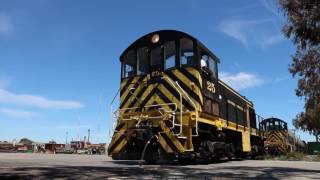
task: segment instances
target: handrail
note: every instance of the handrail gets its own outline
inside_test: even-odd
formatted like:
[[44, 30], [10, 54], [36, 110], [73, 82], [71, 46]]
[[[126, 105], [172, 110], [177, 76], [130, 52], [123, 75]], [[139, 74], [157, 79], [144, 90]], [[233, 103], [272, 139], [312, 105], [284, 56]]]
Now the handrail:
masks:
[[[265, 129], [264, 128], [266, 127], [261, 126], [261, 122], [265, 119], [263, 117], [257, 114], [255, 114], [256, 116], [256, 123], [258, 123], [257, 126], [259, 128], [257, 128], [259, 131], [259, 135], [260, 137], [265, 135], [264, 134]], [[257, 133], [256, 134], [257, 136]]]
[[198, 119], [199, 115], [198, 117], [198, 112], [196, 104], [194, 102], [189, 96], [182, 88], [179, 84], [177, 80], [176, 82], [177, 86], [178, 86], [187, 98], [192, 104], [194, 107], [196, 115], [196, 135], [194, 136], [198, 136]]
[[[169, 106], [174, 105], [175, 107], [174, 111], [178, 110], [177, 109], [177, 107], [176, 103], [164, 103], [166, 104], [161, 104], [147, 105], [143, 107], [149, 107], [164, 106]], [[118, 111], [122, 111], [127, 110], [137, 109], [141, 107], [132, 107], [130, 108], [126, 108], [118, 109]]]
[[121, 88], [122, 87], [119, 87], [115, 95], [110, 103], [110, 116], [109, 127], [110, 125], [109, 133], [109, 137], [113, 136], [111, 135], [112, 133], [110, 132], [114, 130], [112, 129], [115, 129], [115, 124], [112, 119], [113, 119], [113, 110], [112, 106], [114, 102], [114, 101], [119, 93]]
[[[182, 115], [182, 109], [183, 111], [182, 106], [182, 97], [181, 93], [177, 87], [175, 85], [173, 81], [169, 78], [165, 76], [163, 76], [162, 79], [167, 79], [172, 86], [173, 87], [176, 89], [179, 94], [180, 102], [180, 124], [179, 126], [181, 127], [179, 127], [180, 133], [179, 133], [181, 136], [182, 132], [182, 118], [183, 120]], [[175, 118], [173, 118], [173, 128], [175, 124]]]
[[[179, 84], [178, 81], [173, 81], [169, 78], [165, 76], [163, 76], [162, 79], [166, 79], [177, 92], [178, 92], [180, 100], [180, 123], [176, 123], [175, 120], [175, 118], [173, 118], [173, 128], [176, 124], [176, 126], [179, 126], [179, 135], [183, 134], [182, 133], [182, 129], [183, 125], [182, 126], [183, 120], [183, 115], [182, 117], [183, 109], [183, 98], [182, 93], [184, 94], [185, 99], [189, 101], [192, 105], [194, 108], [196, 115], [196, 134], [191, 136], [198, 136], [198, 120], [199, 116], [197, 106], [195, 103], [183, 89]], [[120, 88], [119, 89], [112, 101], [110, 105], [111, 116], [114, 114], [116, 117], [118, 112], [118, 118], [122, 112], [126, 110], [137, 109], [141, 107], [136, 107], [119, 109], [116, 111], [114, 113], [112, 113], [112, 105], [116, 96], [118, 95]], [[166, 106], [175, 105], [175, 111], [177, 110], [177, 106], [176, 103], [166, 103], [168, 104], [149, 105], [143, 107], [152, 107], [168, 105]], [[150, 117], [148, 117], [153, 119], [155, 118], [159, 118], [164, 117], [164, 114], [163, 114], [159, 111], [162, 116]], [[112, 119], [114, 118], [111, 118], [111, 121], [110, 126], [112, 126]], [[131, 120], [129, 119], [121, 119], [124, 120]], [[140, 119], [142, 117], [141, 115]]]
[[[145, 108], [148, 107], [160, 107], [162, 108], [159, 108], [158, 110], [161, 115], [162, 116], [147, 117], [150, 119], [164, 118], [165, 116], [165, 114], [163, 114], [159, 111], [162, 109], [165, 109], [163, 108], [162, 107], [165, 106], [170, 106], [174, 105], [174, 109], [173, 111], [174, 113], [177, 109], [177, 107], [176, 103], [166, 103], [164, 104], [147, 105], [143, 107]], [[121, 114], [123, 111], [135, 109], [141, 108], [139, 107], [131, 107], [133, 108], [128, 108], [118, 109], [117, 112], [116, 110], [114, 114], [118, 112], [119, 113]], [[122, 120], [131, 120], [131, 118], [127, 119], [122, 118]], [[144, 116], [140, 116], [140, 118], [142, 117]]]

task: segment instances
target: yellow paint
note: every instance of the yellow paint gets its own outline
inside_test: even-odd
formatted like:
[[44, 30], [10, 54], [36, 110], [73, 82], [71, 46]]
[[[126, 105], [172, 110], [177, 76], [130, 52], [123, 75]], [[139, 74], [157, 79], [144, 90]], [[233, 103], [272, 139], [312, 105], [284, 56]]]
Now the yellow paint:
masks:
[[163, 131], [169, 138], [175, 146], [178, 149], [179, 153], [183, 153], [185, 150], [181, 143], [176, 136], [177, 135], [174, 135], [172, 131], [165, 125], [163, 121], [159, 121], [159, 123], [160, 127], [165, 131]]
[[131, 88], [132, 88], [139, 78], [140, 77], [134, 77], [132, 81], [128, 86], [122, 95], [121, 95], [120, 99], [121, 103], [127, 95], [128, 95], [130, 87]]
[[[203, 103], [201, 89], [200, 89], [196, 86], [192, 86], [192, 84], [187, 82], [190, 82], [188, 78], [179, 71], [178, 70], [174, 70], [173, 72], [176, 76], [178, 78], [183, 82], [184, 82], [185, 86], [186, 84], [188, 88], [192, 90], [193, 90], [193, 91], [200, 99], [201, 103]], [[191, 96], [190, 97], [194, 102], [196, 102]]]
[[159, 136], [159, 142], [163, 149], [168, 153], [173, 153], [173, 151], [170, 146], [166, 143], [165, 139], [163, 138], [161, 134]]
[[122, 151], [123, 147], [125, 147], [126, 143], [127, 145], [127, 141], [124, 137], [123, 141], [122, 139], [121, 142], [117, 145], [113, 151], [113, 152], [110, 153], [118, 153]]
[[127, 108], [132, 101], [136, 99], [135, 98], [137, 95], [146, 84], [146, 83], [143, 82], [146, 81], [147, 77], [145, 77], [142, 82], [137, 86], [139, 87], [136, 87], [136, 90], [133, 90], [134, 94], [135, 95], [130, 94], [126, 92], [122, 97], [121, 95], [122, 99], [121, 97], [121, 103], [125, 98], [126, 96], [130, 96], [130, 97], [126, 103], [127, 104], [123, 105], [123, 108]]
[[250, 132], [248, 131], [242, 131], [242, 147], [244, 152], [249, 152], [251, 151], [251, 147]]

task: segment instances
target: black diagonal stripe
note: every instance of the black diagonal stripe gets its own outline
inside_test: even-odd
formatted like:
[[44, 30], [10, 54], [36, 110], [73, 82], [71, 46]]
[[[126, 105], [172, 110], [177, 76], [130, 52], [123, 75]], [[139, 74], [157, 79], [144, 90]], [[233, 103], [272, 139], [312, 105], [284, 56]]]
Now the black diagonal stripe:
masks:
[[163, 122], [167, 125], [166, 126], [170, 128], [173, 127], [172, 122], [170, 121], [165, 121]]
[[[172, 101], [158, 89], [157, 89], [156, 93], [159, 97], [160, 98], [166, 103], [172, 103]], [[172, 110], [174, 110], [174, 105], [173, 104], [168, 107]], [[180, 111], [179, 107], [178, 106], [177, 111]]]
[[124, 85], [120, 91], [120, 97], [125, 91], [126, 90], [127, 90], [129, 86], [132, 82], [134, 78], [135, 77], [130, 77], [127, 81], [125, 85]]
[[[149, 86], [144, 86], [139, 92], [136, 97], [138, 98], [134, 98], [134, 100], [129, 104], [128, 108], [132, 108], [137, 101], [137, 99], [141, 100], [140, 99], [142, 95], [148, 87]], [[130, 111], [128, 110], [125, 111], [126, 113]]]
[[199, 88], [200, 90], [201, 88], [201, 83], [200, 85], [199, 79], [198, 79], [192, 75], [189, 71], [182, 67], [182, 68], [178, 70], [187, 77], [190, 81], [195, 83]]
[[156, 91], [157, 87], [155, 87], [147, 96], [141, 103], [139, 107], [141, 108], [139, 109], [143, 108], [150, 99], [154, 94]]
[[178, 81], [179, 85], [181, 86], [183, 90], [185, 90], [187, 94], [188, 94], [201, 105], [202, 105], [201, 101], [199, 97], [193, 90], [189, 89], [189, 87], [180, 79], [174, 74], [172, 73], [174, 72], [169, 71], [165, 73], [174, 81]]
[[270, 136], [270, 140], [273, 136], [274, 137], [276, 141], [280, 141], [283, 139], [280, 137], [279, 136], [276, 132], [273, 132]]
[[174, 152], [179, 152], [178, 148], [174, 145], [172, 141], [166, 134], [167, 133], [161, 133], [161, 135], [169, 146]]
[[287, 133], [285, 131], [281, 130], [279, 131], [283, 136], [283, 137], [287, 138]]
[[119, 144], [124, 138], [126, 136], [122, 135], [117, 139], [117, 140], [109, 149], [109, 153], [112, 152], [113, 152], [113, 151]]
[[[162, 81], [162, 85], [164, 85], [167, 90], [176, 97], [177, 100], [180, 100], [180, 96], [178, 92], [169, 84], [164, 80]], [[193, 111], [194, 109], [192, 105], [190, 105], [188, 101], [187, 102], [184, 98], [182, 99], [182, 103], [189, 111]]]
[[275, 140], [273, 141], [278, 141], [278, 138], [273, 134], [268, 137], [268, 141]]
[[274, 132], [274, 137], [275, 135], [280, 142], [282, 139], [281, 134], [277, 131]]
[[118, 131], [126, 124], [124, 123], [122, 123], [120, 124], [116, 127], [117, 132]]
[[[137, 87], [141, 84], [141, 80], [143, 80], [145, 76], [141, 76], [134, 85], [134, 87], [133, 85], [134, 91], [132, 92], [133, 94], [137, 91]], [[124, 100], [121, 102], [120, 109], [125, 105], [128, 100], [132, 95], [131, 93], [128, 93]]]

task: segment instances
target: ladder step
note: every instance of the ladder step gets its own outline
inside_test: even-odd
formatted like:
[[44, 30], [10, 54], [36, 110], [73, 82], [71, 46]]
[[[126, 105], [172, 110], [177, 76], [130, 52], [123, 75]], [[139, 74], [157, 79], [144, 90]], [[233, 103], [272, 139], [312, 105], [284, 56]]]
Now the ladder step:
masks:
[[194, 149], [185, 149], [185, 151], [190, 152], [194, 151]]
[[188, 137], [184, 136], [177, 135], [177, 138], [182, 139], [188, 139], [186, 138]]

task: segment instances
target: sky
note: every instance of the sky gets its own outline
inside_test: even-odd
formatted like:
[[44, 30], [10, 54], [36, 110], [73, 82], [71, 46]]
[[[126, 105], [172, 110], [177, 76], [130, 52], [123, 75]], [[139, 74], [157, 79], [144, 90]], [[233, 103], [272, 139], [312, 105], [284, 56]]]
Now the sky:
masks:
[[[219, 77], [254, 103], [257, 114], [265, 118], [273, 116], [287, 121], [290, 129], [292, 129], [292, 119], [303, 110], [303, 101], [295, 95], [297, 80], [292, 77], [288, 70], [291, 60], [291, 55], [296, 51], [293, 43], [282, 35], [281, 29], [286, 20], [275, 1], [271, 0], [214, 1], [208, 0], [199, 1], [193, 0], [165, 0], [153, 3], [147, 0], [135, 1], [108, 1], [98, 0], [94, 1], [36, 0], [29, 1], [3, 0], [0, 4], [0, 140], [12, 141], [26, 137], [35, 141], [44, 142], [52, 140], [62, 143], [66, 141], [82, 139], [90, 128], [92, 142], [109, 142], [111, 134], [111, 124], [110, 103], [118, 90], [120, 81], [120, 68], [119, 55], [135, 40], [150, 32], [165, 29], [172, 29], [185, 32], [195, 37], [208, 47], [222, 61], [219, 65]], [[299, 132], [300, 137], [308, 142], [316, 139], [307, 133]], [[115, 98], [114, 110], [119, 99]]]

